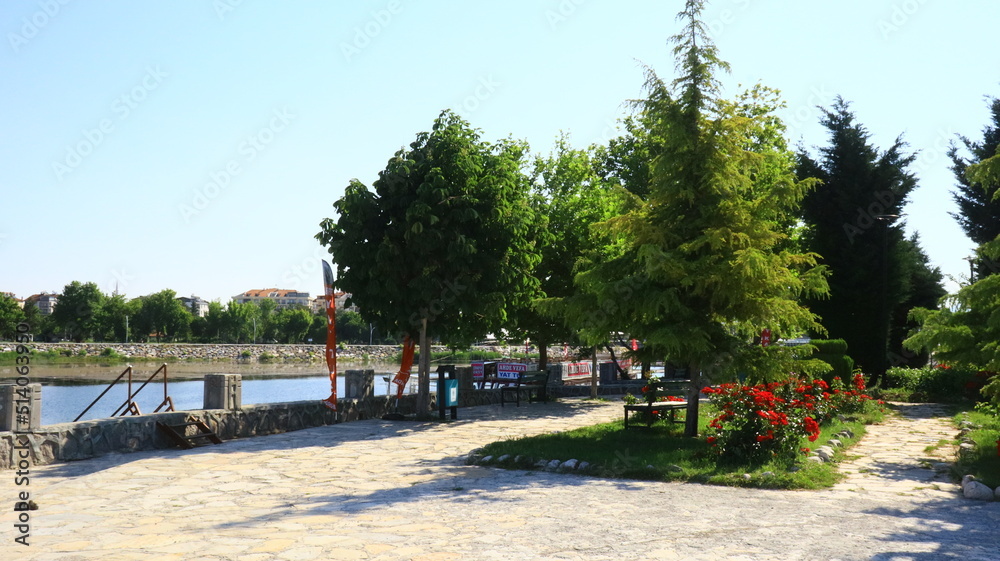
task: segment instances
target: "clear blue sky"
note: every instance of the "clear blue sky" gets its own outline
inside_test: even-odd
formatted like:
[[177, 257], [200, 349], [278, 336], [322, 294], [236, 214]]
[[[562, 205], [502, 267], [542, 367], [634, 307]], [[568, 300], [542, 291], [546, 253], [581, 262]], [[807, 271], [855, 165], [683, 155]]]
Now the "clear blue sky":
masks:
[[[561, 130], [580, 146], [609, 139], [626, 100], [641, 95], [642, 63], [672, 79], [674, 66], [665, 40], [679, 28], [674, 18], [683, 1], [521, 0], [491, 2], [188, 0], [171, 2], [32, 0], [0, 2], [0, 195], [0, 289], [23, 297], [80, 280], [135, 297], [164, 289], [221, 301], [252, 288], [294, 288], [316, 294], [323, 290], [319, 259], [327, 254], [312, 237], [353, 176], [369, 185], [393, 153], [429, 127], [441, 109], [452, 108], [483, 130], [486, 140], [510, 136], [526, 139], [536, 153], [548, 153]], [[1000, 65], [995, 42], [1000, 3], [993, 0], [843, 0], [835, 3], [792, 0], [716, 0], [705, 11], [722, 56], [734, 70], [725, 80], [727, 98], [757, 81], [783, 91], [791, 140], [814, 148], [827, 140], [815, 105], [829, 106], [836, 94], [848, 100], [881, 149], [901, 134], [920, 155], [914, 169], [921, 181], [906, 212], [909, 231], [918, 231], [934, 264], [950, 275], [963, 274], [971, 245], [947, 213], [954, 209], [949, 192], [955, 187], [944, 152], [956, 133], [977, 138], [989, 119], [984, 95], [1000, 96]]]

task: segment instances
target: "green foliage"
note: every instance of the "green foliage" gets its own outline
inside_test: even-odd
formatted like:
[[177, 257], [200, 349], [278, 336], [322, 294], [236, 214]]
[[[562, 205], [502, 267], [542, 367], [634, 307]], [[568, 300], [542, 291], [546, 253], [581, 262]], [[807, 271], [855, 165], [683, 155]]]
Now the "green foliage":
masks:
[[[965, 149], [966, 155], [960, 154], [958, 146], [952, 145], [948, 154], [953, 163], [952, 168], [957, 184], [957, 189], [952, 194], [960, 212], [951, 214], [969, 238], [978, 246], [988, 243], [1000, 236], [1000, 201], [993, 200], [1000, 187], [1000, 180], [983, 176], [974, 181], [969, 175], [969, 169], [995, 156], [1000, 145], [1000, 99], [990, 98], [989, 103], [991, 120], [983, 130], [982, 139], [975, 141], [963, 136], [959, 137], [960, 144]], [[975, 263], [978, 278], [997, 272], [988, 262], [981, 259]]]
[[993, 413], [975, 411], [961, 413], [955, 417], [956, 424], [965, 421], [971, 422], [973, 426], [972, 432], [965, 436], [975, 444], [975, 449], [970, 453], [960, 454], [952, 471], [958, 478], [970, 473], [984, 484], [994, 488], [1000, 486], [1000, 417]]
[[0, 293], [0, 340], [12, 340], [15, 338], [17, 325], [26, 319], [24, 311], [14, 298], [6, 294]]
[[835, 339], [833, 340], [813, 340], [809, 343], [814, 346], [816, 350], [812, 355], [813, 359], [819, 360], [829, 365], [831, 369], [828, 373], [824, 375], [824, 379], [829, 383], [833, 377], [839, 377], [842, 379], [850, 379], [854, 370], [854, 360], [847, 354], [848, 344], [842, 339]]
[[171, 341], [187, 338], [190, 332], [190, 326], [192, 319], [191, 312], [176, 297], [175, 290], [165, 289], [156, 293], [141, 297], [133, 301], [137, 307], [133, 321], [129, 323], [134, 326], [133, 331], [136, 340], [145, 340], [152, 336], [159, 342], [164, 340]]
[[932, 307], [943, 293], [940, 271], [931, 268], [916, 239], [904, 238], [904, 223], [897, 220], [917, 184], [915, 176], [908, 170], [916, 156], [905, 152], [905, 144], [900, 137], [887, 149], [880, 152], [870, 141], [870, 133], [857, 121], [846, 100], [838, 98], [831, 108], [826, 110], [822, 123], [830, 133], [830, 144], [820, 149], [817, 160], [804, 152], [799, 154], [799, 177], [816, 177], [823, 183], [804, 199], [803, 217], [808, 226], [802, 239], [808, 249], [821, 255], [831, 271], [829, 297], [811, 300], [810, 307], [823, 318], [822, 322], [830, 336], [846, 340], [858, 365], [867, 373], [882, 373], [890, 343], [890, 322], [895, 345], [901, 339], [909, 309], [915, 306]]
[[51, 316], [58, 329], [65, 338], [78, 342], [93, 338], [100, 330], [100, 313], [105, 301], [105, 296], [94, 282], [83, 283], [73, 281], [65, 286], [53, 310]]
[[970, 367], [962, 366], [951, 367], [939, 365], [935, 367], [911, 368], [891, 368], [887, 370], [883, 385], [883, 394], [890, 399], [913, 402], [947, 402], [976, 401], [982, 395], [980, 391], [986, 382], [994, 377], [994, 373]]
[[[784, 139], [785, 128], [775, 114], [781, 104], [775, 91], [758, 86], [731, 101], [720, 99], [715, 72], [729, 68], [720, 60], [700, 18], [703, 2], [688, 0], [680, 17], [686, 23], [682, 32], [673, 38], [678, 78], [669, 86], [652, 71], [647, 71], [646, 96], [638, 105], [637, 123], [645, 129], [650, 157], [648, 197], [630, 200], [633, 209], [601, 226], [623, 241], [616, 254], [591, 261], [576, 278], [583, 296], [566, 300], [567, 314], [589, 343], [603, 342], [609, 332], [625, 332], [644, 341], [648, 351], [690, 367], [695, 374], [719, 375], [764, 327], [783, 333], [797, 333], [820, 328], [816, 315], [798, 303], [801, 297], [826, 294], [825, 268], [817, 265], [817, 255], [795, 251], [789, 241], [800, 203], [815, 182], [795, 179], [795, 159]], [[693, 410], [698, 400], [689, 400]]]
[[577, 150], [570, 147], [567, 136], [563, 136], [557, 142], [555, 151], [548, 158], [536, 157], [531, 179], [534, 186], [532, 205], [539, 218], [541, 229], [538, 240], [541, 251], [541, 260], [533, 273], [539, 280], [542, 300], [533, 302], [516, 313], [517, 334], [536, 342], [541, 349], [546, 350], [550, 342], [572, 342], [575, 337], [574, 329], [568, 325], [557, 309], [546, 314], [545, 299], [559, 299], [568, 297], [576, 291], [573, 280], [580, 259], [601, 251], [606, 242], [605, 237], [592, 226], [616, 215], [622, 208], [622, 197], [609, 182], [598, 176], [595, 149]]
[[527, 306], [537, 294], [538, 282], [531, 273], [540, 256], [533, 239], [539, 221], [529, 205], [529, 183], [520, 170], [526, 145], [508, 139], [492, 145], [481, 140], [479, 133], [452, 112], [444, 112], [436, 119], [431, 132], [420, 133], [408, 149], [401, 150], [391, 158], [371, 189], [354, 179], [346, 189], [344, 196], [333, 205], [340, 218], [324, 220], [316, 237], [328, 248], [338, 269], [337, 287], [352, 294], [351, 303], [358, 305], [367, 320], [375, 322], [388, 332], [417, 334], [423, 318], [428, 320], [428, 336], [456, 345], [470, 344], [506, 327], [510, 311]]

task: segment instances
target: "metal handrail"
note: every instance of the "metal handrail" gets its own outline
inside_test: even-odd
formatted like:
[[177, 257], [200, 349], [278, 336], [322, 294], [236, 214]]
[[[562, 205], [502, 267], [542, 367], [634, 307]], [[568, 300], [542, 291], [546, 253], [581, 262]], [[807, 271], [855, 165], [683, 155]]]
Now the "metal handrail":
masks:
[[[127, 365], [127, 368], [113, 381], [109, 384], [107, 388], [84, 409], [72, 422], [76, 422], [86, 414], [109, 390], [127, 374], [129, 375], [129, 380], [131, 384], [132, 365]], [[129, 392], [131, 387], [129, 386]]]
[[157, 407], [155, 411], [159, 411], [162, 406], [169, 403], [168, 411], [173, 411], [172, 401], [168, 395], [167, 387], [168, 381], [167, 368], [167, 364], [163, 363], [134, 393], [131, 390], [131, 369], [129, 369], [129, 393], [127, 398], [124, 403], [120, 406], [112, 413], [111, 417], [122, 415], [128, 412], [135, 396], [139, 394], [162, 370], [163, 373], [163, 381], [164, 401]]

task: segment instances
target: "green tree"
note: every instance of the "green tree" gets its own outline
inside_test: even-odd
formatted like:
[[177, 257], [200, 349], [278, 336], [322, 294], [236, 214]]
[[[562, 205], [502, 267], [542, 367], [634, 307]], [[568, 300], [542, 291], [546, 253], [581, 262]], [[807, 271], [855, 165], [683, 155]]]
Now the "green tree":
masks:
[[275, 301], [271, 299], [262, 299], [255, 304], [258, 308], [257, 317], [257, 342], [263, 342], [268, 343], [278, 339], [278, 314], [276, 313], [277, 305]]
[[595, 158], [595, 148], [580, 150], [571, 148], [567, 136], [558, 139], [555, 150], [548, 158], [536, 158], [532, 177], [535, 193], [532, 203], [542, 229], [538, 236], [542, 256], [534, 274], [539, 279], [542, 302], [536, 301], [516, 314], [517, 327], [530, 340], [537, 344], [540, 350], [539, 368], [546, 368], [548, 344], [575, 341], [575, 332], [558, 313], [543, 313], [545, 299], [562, 299], [571, 296], [576, 290], [573, 279], [579, 261], [584, 257], [600, 251], [604, 245], [604, 236], [591, 227], [596, 223], [603, 222], [618, 214], [622, 208], [622, 195], [614, 189], [614, 185], [599, 175]]
[[227, 305], [223, 315], [222, 328], [226, 341], [233, 343], [244, 343], [251, 342], [254, 338], [254, 323], [258, 317], [260, 309], [254, 303], [241, 303], [234, 301], [230, 301]]
[[86, 339], [93, 339], [95, 335], [100, 333], [100, 313], [106, 297], [94, 282], [83, 283], [73, 281], [65, 286], [53, 310], [52, 315], [53, 320], [64, 337], [80, 343]]
[[[953, 365], [962, 365], [1000, 371], [1000, 275], [988, 274], [961, 288], [955, 295], [947, 297], [940, 310], [914, 309], [911, 316], [921, 327], [904, 343], [909, 349], [931, 352], [935, 359]], [[1000, 147], [996, 154], [968, 167], [966, 174], [969, 183], [988, 190], [990, 185], [1000, 185]], [[976, 251], [986, 259], [1000, 260], [1000, 233], [993, 239], [983, 243]], [[1000, 201], [1000, 191], [994, 191], [992, 201]]]
[[[1000, 201], [995, 196], [1000, 190], [1000, 181], [990, 180], [979, 182], [972, 181], [967, 174], [969, 167], [988, 159], [995, 155], [1000, 147], [1000, 99], [992, 98], [989, 102], [991, 121], [983, 130], [981, 140], [974, 141], [962, 135], [958, 139], [968, 156], [963, 156], [960, 152], [959, 147], [953, 144], [948, 152], [953, 164], [951, 168], [956, 178], [957, 188], [952, 194], [960, 212], [951, 214], [969, 238], [978, 246], [988, 243], [1000, 236]], [[1000, 272], [1000, 262], [977, 254], [975, 261], [975, 278]]]
[[138, 314], [137, 327], [141, 327], [143, 333], [156, 336], [159, 343], [164, 338], [171, 341], [186, 337], [189, 333], [192, 317], [190, 311], [176, 297], [176, 292], [167, 288], [159, 292], [139, 298], [141, 304]]
[[122, 342], [126, 341], [127, 329], [127, 318], [129, 314], [128, 303], [124, 295], [118, 294], [106, 297], [97, 315], [98, 332], [103, 340]]
[[[575, 311], [584, 337], [594, 344], [622, 325], [644, 341], [647, 350], [688, 366], [692, 379], [685, 434], [697, 435], [698, 395], [706, 381], [717, 380], [765, 326], [785, 335], [819, 328], [816, 316], [797, 299], [826, 292], [825, 272], [814, 256], [781, 249], [789, 236], [785, 226], [799, 210], [799, 203], [815, 182], [795, 180], [793, 154], [787, 149], [782, 123], [773, 113], [778, 104], [776, 93], [758, 86], [735, 101], [721, 100], [715, 73], [729, 68], [720, 60], [701, 20], [702, 0], [688, 0], [678, 19], [685, 21], [682, 32], [672, 38], [679, 77], [669, 86], [648, 70], [647, 97], [639, 103], [640, 118], [652, 137], [649, 197], [635, 202], [637, 208], [606, 224], [629, 242], [618, 257], [599, 262], [577, 277], [578, 285], [596, 299], [597, 307], [568, 306]], [[616, 313], [594, 318], [609, 302]]]
[[537, 293], [538, 283], [532, 272], [540, 257], [531, 237], [536, 219], [529, 205], [529, 181], [521, 171], [526, 145], [509, 139], [492, 144], [480, 140], [480, 133], [453, 113], [445, 111], [435, 121], [431, 131], [419, 133], [409, 148], [396, 152], [370, 189], [354, 179], [334, 206], [340, 217], [323, 221], [317, 237], [329, 250], [338, 268], [337, 288], [352, 293], [351, 300], [366, 318], [389, 331], [416, 337], [422, 333], [417, 407], [420, 412], [429, 409], [429, 350], [423, 346], [432, 337], [457, 346], [466, 345], [509, 326], [508, 313], [527, 305]]
[[16, 327], [27, 318], [21, 306], [13, 297], [0, 292], [0, 340], [14, 340], [17, 333]]
[[[907, 256], [910, 251], [904, 236], [904, 223], [899, 219], [909, 194], [916, 186], [916, 178], [906, 169], [914, 161], [914, 155], [904, 153], [905, 143], [899, 138], [886, 150], [881, 152], [871, 144], [869, 132], [856, 120], [847, 103], [838, 97], [831, 109], [825, 111], [823, 122], [830, 135], [829, 145], [820, 149], [820, 157], [815, 160], [804, 152], [800, 154], [799, 177], [817, 177], [823, 182], [807, 196], [803, 205], [803, 216], [808, 227], [804, 236], [807, 249], [823, 256], [822, 262], [830, 268], [830, 296], [810, 301], [810, 307], [823, 318], [822, 322], [830, 337], [845, 340], [855, 361], [876, 383], [886, 368], [893, 312], [908, 300], [907, 285], [909, 279], [903, 274]], [[908, 310], [901, 310], [900, 315], [905, 318]]]
[[284, 308], [272, 313], [270, 318], [266, 321], [269, 339], [266, 341], [276, 341], [289, 344], [305, 343], [312, 321], [313, 315], [307, 308], [300, 307]]

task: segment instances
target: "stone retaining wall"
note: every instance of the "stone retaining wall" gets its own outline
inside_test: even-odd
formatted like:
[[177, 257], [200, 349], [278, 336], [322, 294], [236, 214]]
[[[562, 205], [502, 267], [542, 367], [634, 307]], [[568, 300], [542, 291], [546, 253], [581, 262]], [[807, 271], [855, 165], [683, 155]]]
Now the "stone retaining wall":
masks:
[[[28, 441], [30, 464], [34, 466], [90, 458], [107, 454], [174, 448], [174, 444], [157, 430], [156, 423], [181, 424], [190, 414], [204, 421], [224, 440], [279, 433], [332, 424], [336, 422], [332, 411], [317, 400], [243, 406], [241, 410], [200, 410], [151, 414], [133, 417], [122, 417], [44, 426], [26, 435], [0, 431], [0, 469], [16, 469], [15, 442]], [[386, 395], [358, 400], [339, 400], [341, 422], [378, 418], [387, 413], [395, 411], [395, 399]], [[496, 404], [500, 403], [500, 391], [496, 389], [459, 391], [459, 407]], [[589, 386], [548, 388], [551, 396], [590, 396]], [[416, 395], [406, 395], [400, 400], [398, 412], [411, 415], [415, 409]], [[622, 386], [602, 386], [599, 393], [606, 395], [621, 394]], [[437, 413], [436, 394], [432, 393], [432, 412]], [[522, 400], [526, 400], [528, 389], [523, 389]]]

